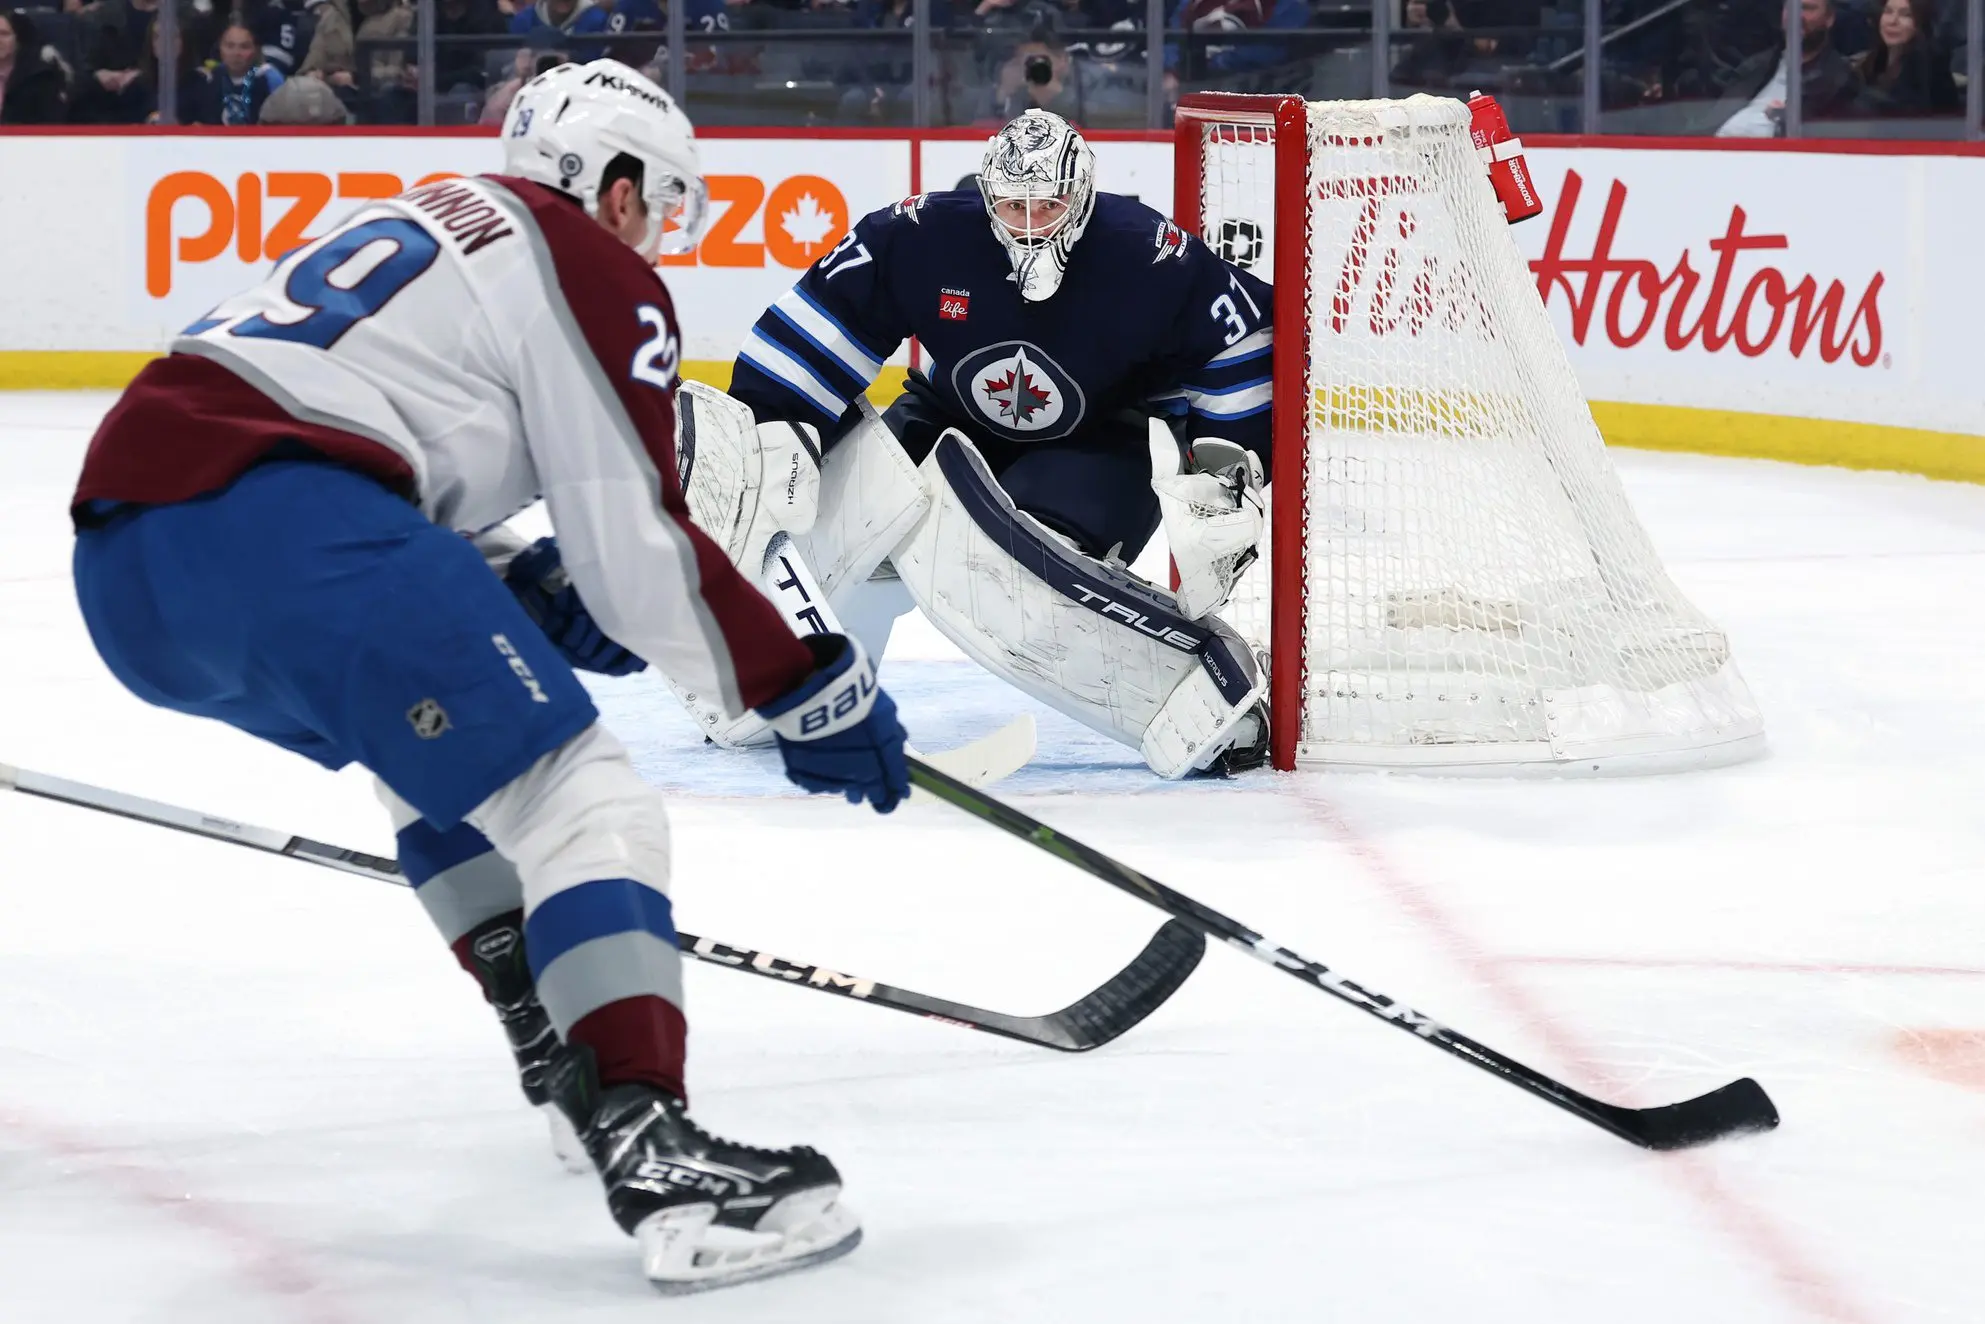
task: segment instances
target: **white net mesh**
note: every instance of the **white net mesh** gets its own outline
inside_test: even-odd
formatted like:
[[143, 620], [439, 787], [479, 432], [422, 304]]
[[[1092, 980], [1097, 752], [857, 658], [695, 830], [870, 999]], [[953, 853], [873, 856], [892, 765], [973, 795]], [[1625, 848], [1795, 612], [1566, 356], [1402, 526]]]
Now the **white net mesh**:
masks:
[[[1299, 530], [1304, 583], [1271, 585], [1268, 557], [1247, 576], [1223, 616], [1265, 649], [1274, 609], [1301, 611], [1301, 659], [1271, 658], [1271, 666], [1301, 665], [1300, 710], [1274, 719], [1299, 722], [1298, 759], [1385, 764], [1500, 764], [1542, 762], [1700, 763], [1744, 756], [1761, 746], [1761, 724], [1720, 631], [1674, 588], [1635, 517], [1470, 140], [1468, 111], [1460, 102], [1418, 95], [1405, 101], [1318, 103], [1308, 106], [1308, 178], [1280, 182], [1307, 191], [1310, 236], [1305, 286], [1308, 380], [1275, 386], [1306, 392], [1306, 485]], [[1182, 132], [1199, 134], [1202, 237], [1272, 281], [1274, 209], [1273, 132], [1265, 125], [1192, 122], [1182, 115]], [[1278, 315], [1277, 338], [1301, 333]]]

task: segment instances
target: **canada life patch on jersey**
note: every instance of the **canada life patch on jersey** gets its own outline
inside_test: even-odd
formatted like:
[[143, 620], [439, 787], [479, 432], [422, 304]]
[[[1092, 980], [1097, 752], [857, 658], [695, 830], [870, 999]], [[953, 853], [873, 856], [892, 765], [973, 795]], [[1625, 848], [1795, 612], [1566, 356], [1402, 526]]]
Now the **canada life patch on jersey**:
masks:
[[939, 315], [942, 320], [963, 321], [968, 320], [970, 299], [970, 291], [942, 288], [939, 293]]
[[962, 359], [951, 374], [954, 390], [994, 432], [1014, 440], [1038, 440], [1064, 436], [1080, 424], [1085, 408], [1082, 392], [1074, 379], [1039, 347], [1024, 341], [1005, 341], [980, 350]]

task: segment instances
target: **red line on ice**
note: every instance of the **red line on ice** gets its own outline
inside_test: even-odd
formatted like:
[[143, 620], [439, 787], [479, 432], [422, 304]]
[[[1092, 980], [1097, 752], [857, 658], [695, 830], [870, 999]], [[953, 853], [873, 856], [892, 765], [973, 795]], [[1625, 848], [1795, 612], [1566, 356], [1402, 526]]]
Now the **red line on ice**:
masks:
[[1837, 975], [1961, 977], [1985, 977], [1985, 968], [1957, 966], [1928, 966], [1878, 963], [1753, 961], [1711, 958], [1590, 957], [1561, 955], [1519, 955], [1496, 958], [1503, 964], [1598, 968], [1647, 969], [1691, 969], [1740, 972]]
[[241, 1274], [266, 1292], [290, 1304], [294, 1318], [314, 1324], [350, 1324], [355, 1319], [330, 1298], [331, 1286], [313, 1272], [300, 1251], [232, 1213], [212, 1199], [191, 1194], [192, 1180], [164, 1167], [142, 1164], [127, 1155], [88, 1141], [60, 1127], [0, 1108], [0, 1128], [12, 1132], [43, 1152], [86, 1165], [91, 1175], [113, 1187], [134, 1202], [156, 1210], [182, 1225], [206, 1234], [227, 1246]]
[[[1633, 1097], [1634, 1085], [1600, 1066], [1601, 1056], [1510, 975], [1507, 963], [1467, 935], [1459, 922], [1332, 806], [1313, 795], [1299, 793], [1298, 798], [1341, 848], [1358, 860], [1370, 876], [1404, 912], [1430, 933], [1447, 954], [1564, 1061], [1576, 1065], [1608, 1099], [1625, 1103]], [[1704, 1155], [1681, 1152], [1662, 1156], [1661, 1167], [1765, 1267], [1771, 1280], [1809, 1317], [1835, 1324], [1874, 1324], [1874, 1317], [1760, 1208], [1749, 1203], [1725, 1184]]]

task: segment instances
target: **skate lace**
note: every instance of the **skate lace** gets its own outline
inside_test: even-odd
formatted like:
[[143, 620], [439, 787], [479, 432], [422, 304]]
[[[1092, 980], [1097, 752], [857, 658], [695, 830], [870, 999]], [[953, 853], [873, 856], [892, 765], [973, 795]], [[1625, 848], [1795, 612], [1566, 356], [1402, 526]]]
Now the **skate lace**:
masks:
[[778, 1148], [750, 1145], [720, 1137], [704, 1128], [687, 1116], [683, 1105], [679, 1102], [668, 1105], [685, 1133], [712, 1149], [720, 1147], [760, 1157], [774, 1159], [795, 1159], [810, 1156], [815, 1152], [808, 1146], [793, 1146]]

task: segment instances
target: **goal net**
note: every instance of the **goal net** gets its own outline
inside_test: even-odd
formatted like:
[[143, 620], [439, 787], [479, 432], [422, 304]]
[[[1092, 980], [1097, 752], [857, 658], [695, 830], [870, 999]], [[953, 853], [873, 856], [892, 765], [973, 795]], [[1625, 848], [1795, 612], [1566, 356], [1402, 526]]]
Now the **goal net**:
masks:
[[1276, 288], [1271, 543], [1221, 614], [1269, 658], [1275, 764], [1650, 769], [1731, 762], [1763, 749], [1762, 724], [1721, 631], [1675, 588], [1635, 516], [1473, 146], [1467, 106], [1445, 98], [1319, 103], [1293, 98], [1202, 94], [1185, 97], [1176, 116], [1176, 220]]

